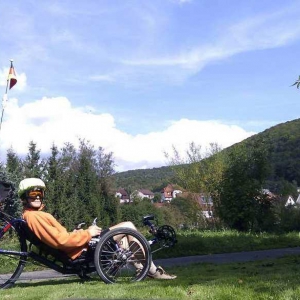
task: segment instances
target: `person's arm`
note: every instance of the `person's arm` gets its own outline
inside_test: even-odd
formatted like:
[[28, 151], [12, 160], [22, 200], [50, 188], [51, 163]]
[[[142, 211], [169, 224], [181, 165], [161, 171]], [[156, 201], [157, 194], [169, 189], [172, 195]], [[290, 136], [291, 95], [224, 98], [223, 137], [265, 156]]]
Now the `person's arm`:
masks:
[[89, 230], [82, 230], [69, 233], [52, 215], [46, 213], [42, 214], [32, 212], [25, 214], [24, 218], [27, 222], [29, 227], [41, 241], [54, 248], [60, 249], [73, 248], [80, 247], [88, 243], [92, 237]]

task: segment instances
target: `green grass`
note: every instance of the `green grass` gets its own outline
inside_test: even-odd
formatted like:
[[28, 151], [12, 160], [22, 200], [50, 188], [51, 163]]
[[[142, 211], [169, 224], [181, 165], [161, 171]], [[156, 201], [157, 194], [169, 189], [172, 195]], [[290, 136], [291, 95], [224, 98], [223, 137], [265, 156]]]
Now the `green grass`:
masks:
[[265, 233], [254, 234], [246, 233], [242, 233], [235, 231], [221, 231], [217, 232], [213, 231], [182, 231], [177, 233], [178, 241], [176, 247], [160, 251], [155, 254], [153, 258], [163, 258], [210, 254], [217, 253], [226, 253], [244, 251], [264, 250], [269, 249], [279, 248], [296, 247], [300, 246], [300, 237], [298, 232], [294, 232], [280, 235]]
[[[173, 281], [145, 280], [139, 283], [112, 285], [106, 285], [99, 279], [88, 282], [83, 282], [76, 277], [66, 278], [59, 280], [35, 281], [23, 283], [19, 282], [14, 288], [7, 290], [0, 290], [0, 299], [66, 299], [70, 298], [77, 299], [176, 299], [300, 299], [300, 289], [299, 285], [300, 271], [300, 257], [292, 256], [283, 259], [269, 260], [247, 263], [237, 263], [221, 265], [207, 264], [199, 264], [167, 269], [179, 277]], [[258, 234], [241, 233], [232, 231], [208, 232], [191, 231], [178, 233], [178, 243], [175, 248], [162, 250], [154, 254], [154, 259], [160, 258], [217, 253], [222, 253], [292, 247], [300, 246], [299, 233], [294, 232], [280, 235], [262, 233]], [[24, 270], [30, 270], [30, 264]]]
[[[154, 259], [186, 256], [212, 254], [217, 253], [226, 253], [244, 251], [262, 250], [278, 248], [295, 247], [300, 246], [300, 237], [298, 232], [293, 232], [279, 235], [266, 233], [253, 234], [227, 230], [225, 231], [181, 231], [177, 232], [178, 244], [173, 248], [164, 249], [153, 254]], [[6, 249], [16, 249], [15, 240], [13, 240], [13, 244], [11, 244], [7, 241], [0, 240], [0, 247]], [[37, 270], [42, 268], [38, 266], [28, 264], [26, 268], [28, 270]], [[3, 258], [0, 255], [0, 265], [2, 265], [1, 271], [4, 266]]]
[[88, 282], [82, 282], [75, 277], [61, 280], [53, 280], [36, 282], [18, 283], [14, 288], [0, 291], [0, 299], [20, 299], [24, 300], [41, 299], [150, 299], [228, 299], [244, 300], [277, 299], [300, 299], [300, 289], [299, 285], [300, 269], [300, 257], [296, 256], [290, 256], [285, 258], [245, 263], [235, 263], [222, 265], [208, 264], [198, 264], [174, 268], [168, 270], [177, 274], [178, 278], [171, 281], [153, 280], [147, 279], [139, 283], [112, 285], [107, 285], [99, 280], [95, 280]]

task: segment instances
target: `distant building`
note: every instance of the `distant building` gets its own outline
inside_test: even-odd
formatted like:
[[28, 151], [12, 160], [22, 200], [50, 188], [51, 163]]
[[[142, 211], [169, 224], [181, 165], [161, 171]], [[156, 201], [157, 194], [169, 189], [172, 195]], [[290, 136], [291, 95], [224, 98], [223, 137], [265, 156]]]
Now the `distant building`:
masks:
[[135, 191], [131, 194], [131, 198], [136, 197], [140, 198], [142, 199], [147, 198], [151, 200], [155, 197], [154, 193], [149, 190], [145, 189], [139, 189]]
[[285, 203], [285, 207], [290, 206], [294, 206], [296, 203], [293, 198], [292, 196], [288, 196], [288, 197]]
[[203, 216], [206, 218], [212, 218], [213, 216], [213, 202], [211, 197], [210, 196], [206, 196], [202, 193], [195, 193], [187, 192], [183, 192], [180, 197], [185, 198], [193, 199], [194, 200], [200, 205], [202, 212]]
[[120, 203], [128, 203], [130, 202], [130, 198], [128, 194], [124, 188], [120, 188], [116, 191], [115, 196], [116, 197], [120, 199]]
[[175, 189], [172, 184], [168, 184], [161, 192], [161, 202], [166, 203], [170, 203], [177, 195], [182, 193], [182, 191], [178, 189]]

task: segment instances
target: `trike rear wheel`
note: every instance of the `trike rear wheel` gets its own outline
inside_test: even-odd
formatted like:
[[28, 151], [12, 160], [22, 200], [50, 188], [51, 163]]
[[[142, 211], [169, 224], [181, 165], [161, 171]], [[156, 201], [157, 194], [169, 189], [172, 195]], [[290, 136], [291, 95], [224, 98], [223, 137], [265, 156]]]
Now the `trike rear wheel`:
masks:
[[100, 240], [95, 250], [94, 257], [94, 261], [97, 273], [105, 283], [110, 283], [129, 282], [142, 280], [147, 274], [149, 270], [152, 258], [149, 244], [143, 235], [133, 229], [125, 228], [117, 228], [110, 231], [100, 238]]
[[[14, 227], [10, 227], [7, 231], [5, 231], [0, 239], [0, 266], [1, 264], [0, 273], [0, 289], [3, 289], [11, 287], [19, 277], [21, 274], [25, 265], [27, 259], [27, 255], [23, 254], [22, 256], [21, 252], [26, 253], [27, 247], [26, 240], [19, 236], [18, 232], [16, 231]], [[6, 226], [9, 227], [9, 223], [0, 220], [0, 227], [5, 228]], [[12, 253], [7, 253], [7, 251], [14, 252]]]

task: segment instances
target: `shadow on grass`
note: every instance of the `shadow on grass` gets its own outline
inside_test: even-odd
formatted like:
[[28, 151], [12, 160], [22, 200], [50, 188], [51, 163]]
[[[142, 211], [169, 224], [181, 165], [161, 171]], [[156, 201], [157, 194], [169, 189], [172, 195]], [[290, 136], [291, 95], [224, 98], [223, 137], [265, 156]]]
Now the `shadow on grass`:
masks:
[[75, 283], [83, 284], [89, 282], [99, 282], [104, 284], [104, 282], [99, 278], [92, 278], [87, 280], [81, 279], [77, 277], [66, 277], [58, 279], [56, 278], [48, 279], [43, 279], [39, 280], [37, 279], [31, 280], [24, 282], [17, 282], [15, 286], [16, 287], [21, 287], [19, 288], [26, 287], [48, 286], [57, 285], [61, 285]]

